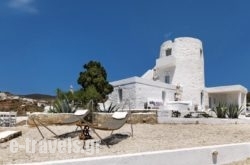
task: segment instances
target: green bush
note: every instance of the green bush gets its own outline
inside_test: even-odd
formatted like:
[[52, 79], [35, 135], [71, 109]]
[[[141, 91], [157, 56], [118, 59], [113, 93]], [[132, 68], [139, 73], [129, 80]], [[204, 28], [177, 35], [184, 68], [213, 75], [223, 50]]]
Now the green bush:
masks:
[[184, 115], [184, 118], [192, 118], [192, 116], [189, 112], [188, 114]]
[[240, 107], [236, 104], [232, 104], [228, 105], [220, 103], [219, 104], [219, 105], [212, 110], [216, 113], [216, 114], [218, 118], [225, 118], [227, 117], [232, 119], [234, 118], [238, 118], [240, 114], [241, 114], [244, 109], [242, 106]]
[[177, 118], [181, 116], [181, 113], [178, 111], [172, 111], [172, 117], [177, 117]]

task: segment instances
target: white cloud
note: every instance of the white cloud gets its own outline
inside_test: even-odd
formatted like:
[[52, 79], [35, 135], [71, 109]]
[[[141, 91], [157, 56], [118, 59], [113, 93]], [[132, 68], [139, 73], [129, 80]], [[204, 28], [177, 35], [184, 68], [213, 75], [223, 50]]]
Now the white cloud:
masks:
[[8, 5], [8, 7], [24, 12], [31, 13], [35, 14], [38, 13], [38, 9], [34, 6], [35, 0], [9, 0]]

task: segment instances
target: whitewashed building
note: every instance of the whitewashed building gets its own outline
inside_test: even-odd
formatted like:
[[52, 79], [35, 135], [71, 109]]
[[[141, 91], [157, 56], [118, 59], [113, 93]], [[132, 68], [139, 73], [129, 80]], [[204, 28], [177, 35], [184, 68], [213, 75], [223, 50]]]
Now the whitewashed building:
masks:
[[7, 99], [7, 94], [3, 92], [0, 92], [0, 100], [4, 100]]
[[173, 41], [167, 41], [162, 44], [160, 48], [159, 58], [157, 59], [154, 68], [148, 70], [140, 77], [132, 77], [112, 82], [111, 83], [115, 89], [109, 96], [110, 101], [120, 103], [128, 99], [130, 100], [130, 105], [132, 109], [143, 109], [148, 108], [157, 109], [162, 108], [174, 110], [178, 104], [178, 111], [182, 108], [190, 110], [194, 109], [203, 110], [210, 108], [212, 108], [220, 103], [225, 103], [229, 104], [231, 103], [241, 105], [245, 107], [246, 101], [247, 89], [240, 85], [236, 85], [212, 87], [205, 87], [204, 62], [204, 53], [201, 40], [188, 37], [180, 37], [182, 38], [177, 38]]

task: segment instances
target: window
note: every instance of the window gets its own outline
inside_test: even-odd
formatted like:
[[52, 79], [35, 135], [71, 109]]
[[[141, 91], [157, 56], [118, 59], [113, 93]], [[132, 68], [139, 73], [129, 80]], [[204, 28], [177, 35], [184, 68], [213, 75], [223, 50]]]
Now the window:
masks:
[[162, 101], [165, 102], [166, 94], [166, 92], [164, 91], [162, 91]]
[[209, 97], [209, 108], [212, 108], [212, 99], [213, 98]]
[[123, 96], [122, 89], [118, 89], [118, 90], [119, 103], [121, 103], [123, 99]]
[[165, 83], [169, 84], [170, 82], [170, 76], [166, 75], [168, 76], [165, 76]]
[[200, 94], [201, 99], [200, 97], [201, 101], [200, 99], [201, 103], [201, 107], [203, 104], [203, 97], [204, 95], [203, 90]]
[[204, 50], [200, 49], [200, 55], [202, 58], [203, 51]]
[[178, 101], [178, 97], [177, 93], [174, 93], [174, 100], [177, 101]]
[[170, 56], [172, 54], [172, 50], [173, 49], [169, 48], [167, 49], [166, 50], [166, 56]]

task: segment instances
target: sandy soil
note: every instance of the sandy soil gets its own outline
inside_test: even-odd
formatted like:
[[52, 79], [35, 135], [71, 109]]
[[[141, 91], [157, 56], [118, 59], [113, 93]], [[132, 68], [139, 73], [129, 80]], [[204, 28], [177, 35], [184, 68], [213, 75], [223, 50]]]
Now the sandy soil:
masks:
[[224, 164], [227, 165], [250, 165], [250, 158], [247, 159], [242, 161], [234, 162], [233, 162], [229, 164]]
[[[109, 148], [105, 145], [95, 146], [92, 145], [95, 151], [91, 150], [82, 150], [83, 153], [75, 153], [70, 151], [66, 151], [61, 154], [58, 150], [54, 153], [41, 153], [37, 148], [41, 147], [37, 142], [35, 145], [36, 149], [35, 153], [26, 153], [26, 148], [18, 148], [18, 153], [13, 153], [10, 151], [13, 140], [4, 143], [0, 143], [0, 164], [5, 164], [24, 163], [45, 161], [54, 160], [67, 159], [80, 158], [94, 156], [110, 155], [151, 151], [171, 149], [184, 148], [192, 147], [213, 145], [235, 143], [246, 142], [250, 142], [250, 124], [220, 124], [216, 125], [194, 124], [157, 124], [153, 125], [147, 124], [133, 124], [134, 136], [123, 139]], [[19, 126], [18, 127], [6, 128], [0, 127], [0, 131], [7, 130], [22, 130], [22, 136], [15, 138], [16, 142], [20, 145], [26, 145], [25, 139], [28, 138], [36, 141], [43, 140], [35, 127]], [[72, 125], [73, 126], [49, 126], [52, 130], [58, 134], [61, 134], [74, 131], [76, 127]], [[130, 125], [126, 125], [119, 130], [114, 132], [115, 133], [130, 134]], [[48, 139], [44, 141], [57, 141], [52, 139], [53, 134], [43, 129], [44, 134]], [[100, 131], [96, 131], [103, 137], [109, 136], [111, 132], [105, 131]], [[72, 140], [79, 143], [80, 147], [83, 145], [83, 141], [79, 140], [79, 136], [75, 136]], [[91, 133], [94, 139], [98, 140], [98, 138], [95, 134]], [[64, 139], [60, 141], [66, 141], [69, 139]]]

